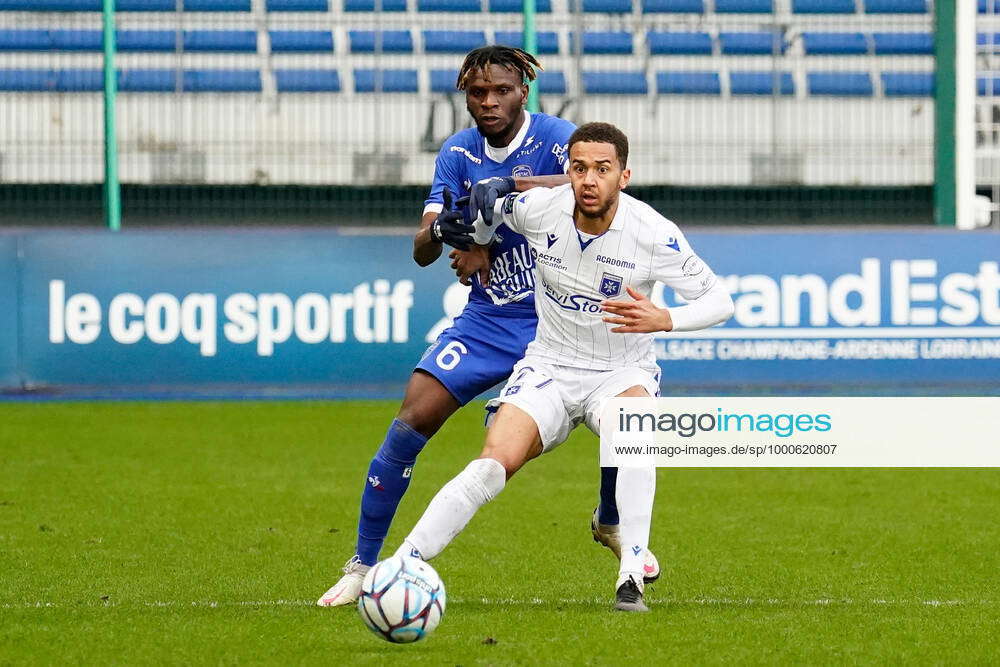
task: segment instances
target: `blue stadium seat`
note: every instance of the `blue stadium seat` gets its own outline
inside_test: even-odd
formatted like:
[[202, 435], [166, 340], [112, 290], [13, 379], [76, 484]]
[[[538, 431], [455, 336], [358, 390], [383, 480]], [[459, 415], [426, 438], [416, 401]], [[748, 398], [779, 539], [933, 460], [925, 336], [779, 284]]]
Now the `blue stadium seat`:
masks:
[[[348, 12], [370, 12], [375, 11], [375, 5], [378, 0], [345, 0], [344, 5], [344, 10]], [[406, 11], [406, 0], [380, 0], [380, 11], [387, 12], [402, 12]]]
[[[520, 13], [523, 8], [523, 0], [488, 0], [489, 11], [496, 13]], [[541, 13], [551, 13], [551, 0], [536, 0], [536, 12]]]
[[56, 85], [56, 74], [54, 70], [31, 69], [0, 69], [0, 91], [9, 92], [44, 92], [54, 90]]
[[584, 54], [617, 54], [622, 55], [633, 54], [632, 33], [621, 31], [607, 32], [584, 32], [582, 42]]
[[261, 92], [261, 80], [260, 73], [256, 70], [188, 70], [183, 73], [183, 91], [188, 92]]
[[660, 13], [695, 13], [702, 14], [705, 10], [703, 0], [643, 0], [642, 5], [643, 14]]
[[[102, 0], [0, 0], [0, 11], [76, 12], [98, 12], [102, 10]], [[122, 12], [172, 12], [176, 10], [176, 0], [116, 0], [116, 10]], [[186, 0], [184, 8], [189, 11], [200, 11], [204, 5], [208, 11], [220, 11], [223, 9], [207, 9], [208, 6], [239, 7], [234, 11], [249, 11], [250, 5], [249, 0]]]
[[860, 33], [834, 32], [803, 32], [802, 36], [804, 51], [806, 55], [866, 55], [869, 50], [868, 42], [864, 34]]
[[478, 12], [482, 9], [480, 0], [417, 0], [418, 11], [425, 12]]
[[667, 94], [700, 95], [721, 95], [721, 85], [719, 73], [709, 71], [661, 71], [656, 74], [657, 93], [662, 95]]
[[355, 53], [361, 53], [376, 52], [377, 38], [381, 38], [381, 51], [388, 53], [413, 53], [413, 41], [411, 33], [407, 30], [387, 30], [378, 32], [365, 30], [349, 30], [350, 52]]
[[117, 46], [119, 51], [124, 52], [173, 52], [178, 50], [179, 35], [175, 30], [124, 30], [117, 33]]
[[269, 32], [271, 52], [332, 52], [334, 48], [333, 34], [329, 31], [294, 31], [274, 30]]
[[771, 55], [777, 46], [780, 53], [784, 53], [787, 45], [780, 33], [762, 32], [720, 32], [719, 37], [721, 52], [726, 55]]
[[977, 77], [977, 95], [982, 96], [996, 96], [1000, 95], [1000, 77]]
[[50, 31], [33, 29], [31, 30], [0, 30], [0, 51], [46, 51], [52, 49], [52, 42]]
[[[6, 10], [21, 11], [101, 11], [101, 0], [0, 0], [0, 11]], [[34, 72], [42, 70], [6, 70], [10, 72]], [[23, 80], [27, 83], [35, 74], [29, 75], [25, 74]]]
[[582, 8], [584, 12], [593, 13], [632, 13], [632, 0], [582, 0]]
[[175, 0], [117, 0], [116, 5], [116, 10], [121, 11], [150, 12], [168, 12], [176, 10], [176, 4]]
[[458, 69], [448, 69], [444, 70], [430, 70], [430, 88], [432, 93], [457, 93], [456, 82], [458, 74]]
[[183, 47], [185, 51], [206, 52], [257, 52], [257, 32], [248, 30], [232, 30], [228, 31], [222, 30], [215, 31], [211, 30], [195, 30], [183, 32]]
[[329, 4], [328, 0], [267, 0], [266, 7], [267, 11], [274, 12], [298, 12], [307, 11], [324, 12], [329, 11]]
[[61, 70], [56, 72], [56, 81], [55, 92], [98, 92], [103, 90], [104, 82], [103, 71], [98, 69], [81, 69], [79, 70]]
[[1000, 0], [978, 0], [978, 14], [1000, 14]]
[[715, 13], [772, 13], [773, 9], [773, 0], [715, 0]]
[[362, 93], [368, 93], [378, 91], [392, 93], [418, 93], [418, 75], [416, 70], [398, 69], [392, 70], [354, 69], [355, 92]]
[[924, 14], [928, 12], [928, 4], [927, 0], [865, 0], [864, 4], [866, 13], [873, 14]]
[[884, 94], [886, 96], [924, 97], [933, 95], [934, 85], [934, 74], [930, 72], [883, 72], [881, 76]]
[[425, 53], [459, 53], [464, 54], [476, 48], [486, 45], [485, 35], [483, 31], [435, 30], [423, 30], [424, 49]]
[[875, 55], [933, 55], [934, 51], [933, 35], [929, 32], [917, 32], [913, 33], [873, 33], [874, 51]]
[[704, 32], [664, 32], [650, 31], [647, 35], [647, 45], [652, 55], [711, 55], [713, 48], [711, 36]]
[[549, 71], [543, 71], [538, 74], [537, 84], [539, 92], [543, 94], [565, 95], [567, 92], [567, 86], [566, 79], [563, 72]]
[[52, 30], [50, 33], [52, 40], [52, 49], [58, 51], [89, 51], [94, 52], [102, 50], [103, 42], [103, 37], [101, 32], [97, 30]]
[[994, 33], [990, 34], [984, 33], [977, 33], [977, 51], [983, 53], [994, 54], [1000, 52], [1000, 33]]
[[177, 71], [172, 69], [156, 69], [154, 70], [125, 70], [118, 73], [118, 87], [121, 92], [173, 92], [177, 90]]
[[735, 71], [730, 73], [730, 91], [732, 95], [773, 95], [775, 91], [775, 85], [777, 81], [781, 96], [794, 94], [794, 80], [792, 74], [786, 71], [777, 73], [769, 71]]
[[339, 75], [336, 70], [298, 69], [282, 69], [274, 71], [277, 92], [282, 93], [290, 93], [341, 92], [341, 85]]
[[[549, 31], [543, 31], [536, 34], [538, 54], [559, 54], [559, 44], [558, 33]], [[523, 48], [523, 31], [495, 31], [495, 43], [498, 44]]]
[[792, 13], [823, 14], [855, 13], [856, 9], [854, 0], [792, 0]]
[[[103, 88], [103, 72], [99, 70], [66, 70], [62, 71], [38, 69], [29, 70], [0, 70], [0, 91], [13, 92], [97, 92]], [[117, 72], [118, 89], [122, 92], [173, 92], [176, 88], [176, 70], [126, 70]]]
[[873, 84], [869, 72], [807, 72], [807, 87], [809, 95], [825, 96], [829, 95], [838, 96], [873, 96]]
[[185, 11], [222, 12], [251, 12], [251, 0], [184, 0], [184, 7]]
[[648, 88], [645, 73], [641, 71], [595, 71], [582, 73], [582, 83], [585, 93], [594, 94], [644, 95], [648, 93]]

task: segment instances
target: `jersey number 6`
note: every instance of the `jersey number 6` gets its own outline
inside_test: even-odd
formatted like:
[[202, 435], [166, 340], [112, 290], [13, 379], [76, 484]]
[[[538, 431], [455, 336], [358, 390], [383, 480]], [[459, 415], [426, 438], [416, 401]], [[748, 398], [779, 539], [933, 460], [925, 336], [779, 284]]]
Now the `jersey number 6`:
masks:
[[449, 371], [456, 367], [461, 360], [461, 355], [469, 353], [465, 345], [458, 341], [453, 341], [445, 346], [437, 356], [435, 360], [438, 366], [444, 370]]

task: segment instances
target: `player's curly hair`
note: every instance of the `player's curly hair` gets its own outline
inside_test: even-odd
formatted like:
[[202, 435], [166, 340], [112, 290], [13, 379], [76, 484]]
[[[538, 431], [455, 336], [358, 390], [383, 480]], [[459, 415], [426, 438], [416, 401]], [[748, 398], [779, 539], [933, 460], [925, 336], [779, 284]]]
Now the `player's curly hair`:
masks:
[[497, 65], [520, 73], [522, 81], [534, 81], [537, 75], [536, 69], [543, 69], [535, 57], [521, 49], [507, 46], [494, 45], [478, 48], [468, 53], [458, 74], [456, 86], [459, 90], [465, 90], [477, 71], [482, 71], [488, 79], [490, 65]]

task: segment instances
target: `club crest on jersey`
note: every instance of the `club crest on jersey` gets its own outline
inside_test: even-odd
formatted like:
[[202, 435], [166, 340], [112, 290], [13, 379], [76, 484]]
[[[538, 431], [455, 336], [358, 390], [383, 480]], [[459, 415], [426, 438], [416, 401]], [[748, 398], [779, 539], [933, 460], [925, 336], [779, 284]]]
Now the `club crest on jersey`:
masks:
[[676, 237], [670, 236], [667, 240], [665, 244], [666, 246], [671, 248], [677, 252], [680, 252], [679, 242]]
[[516, 178], [523, 178], [532, 176], [533, 174], [532, 170], [530, 166], [525, 164], [521, 164], [513, 168], [512, 172], [512, 176]]
[[619, 276], [605, 272], [602, 277], [600, 288], [600, 292], [605, 296], [609, 298], [617, 296], [621, 293], [623, 278]]
[[550, 248], [558, 241], [558, 236], [550, 232], [547, 236], [547, 247]]

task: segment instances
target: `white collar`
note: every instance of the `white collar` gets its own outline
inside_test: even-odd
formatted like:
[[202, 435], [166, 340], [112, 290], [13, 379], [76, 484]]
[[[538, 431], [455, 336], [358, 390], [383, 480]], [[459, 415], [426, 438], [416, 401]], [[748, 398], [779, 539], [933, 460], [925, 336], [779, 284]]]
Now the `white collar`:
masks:
[[485, 155], [494, 162], [502, 163], [522, 145], [529, 129], [531, 119], [529, 111], [523, 111], [524, 116], [524, 120], [519, 131], [507, 146], [503, 147], [494, 147], [489, 144], [484, 136]]

